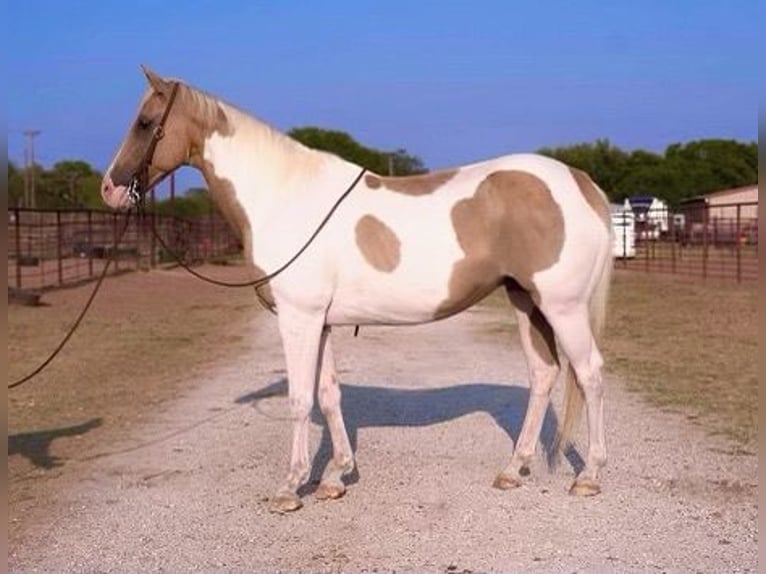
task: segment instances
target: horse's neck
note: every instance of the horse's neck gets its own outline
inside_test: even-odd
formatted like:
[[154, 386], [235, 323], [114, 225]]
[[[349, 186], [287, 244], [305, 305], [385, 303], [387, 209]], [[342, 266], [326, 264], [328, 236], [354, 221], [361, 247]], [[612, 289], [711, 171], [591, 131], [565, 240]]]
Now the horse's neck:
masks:
[[221, 179], [226, 179], [236, 186], [247, 185], [249, 193], [255, 192], [265, 196], [273, 191], [284, 176], [286, 165], [285, 157], [289, 152], [289, 144], [280, 140], [286, 139], [264, 124], [238, 110], [222, 104], [223, 109], [230, 124], [230, 132], [213, 131], [204, 143], [202, 171], [214, 194]]
[[298, 188], [304, 188], [309, 180], [314, 188], [325, 178], [340, 169], [345, 164], [355, 171], [356, 167], [334, 156], [308, 148], [257, 119], [223, 102], [221, 106], [229, 121], [232, 129], [227, 133], [215, 132], [204, 142], [202, 172], [213, 194], [219, 191], [223, 179], [234, 186], [240, 199], [268, 205]]
[[254, 225], [260, 217], [268, 217], [268, 213], [277, 206], [281, 200], [300, 190], [317, 189], [339, 169], [344, 172], [344, 164], [353, 170], [358, 169], [339, 158], [306, 147], [260, 121], [231, 106], [220, 104], [232, 127], [230, 133], [213, 132], [204, 143], [201, 170], [215, 202], [229, 201], [233, 191]]

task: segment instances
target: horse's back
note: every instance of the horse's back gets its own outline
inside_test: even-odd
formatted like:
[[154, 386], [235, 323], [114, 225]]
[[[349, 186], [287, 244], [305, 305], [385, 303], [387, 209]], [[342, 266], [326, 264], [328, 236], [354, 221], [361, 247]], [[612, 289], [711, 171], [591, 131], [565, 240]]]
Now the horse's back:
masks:
[[[350, 248], [339, 248], [334, 256], [337, 261], [335, 295], [329, 316], [341, 322], [363, 322], [366, 316], [372, 322], [396, 323], [421, 322], [456, 313], [484, 297], [508, 277], [531, 291], [537, 290], [537, 277], [558, 267], [570, 271], [578, 257], [574, 250], [595, 251], [608, 235], [596, 210], [580, 188], [575, 173], [565, 164], [540, 155], [511, 155], [463, 167], [410, 178], [368, 177], [343, 214], [343, 222], [336, 230], [339, 246], [351, 244]], [[600, 224], [604, 231], [594, 233], [592, 228]], [[595, 255], [586, 253], [585, 258], [596, 259]]]

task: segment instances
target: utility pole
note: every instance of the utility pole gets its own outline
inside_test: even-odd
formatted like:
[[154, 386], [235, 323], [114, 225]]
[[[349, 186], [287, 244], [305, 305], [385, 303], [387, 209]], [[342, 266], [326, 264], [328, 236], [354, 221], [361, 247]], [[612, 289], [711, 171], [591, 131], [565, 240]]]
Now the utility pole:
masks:
[[34, 143], [34, 138], [42, 132], [39, 130], [29, 129], [24, 131], [27, 141], [27, 146], [25, 150], [26, 167], [25, 172], [25, 207], [36, 208], [35, 176], [34, 172], [35, 166]]

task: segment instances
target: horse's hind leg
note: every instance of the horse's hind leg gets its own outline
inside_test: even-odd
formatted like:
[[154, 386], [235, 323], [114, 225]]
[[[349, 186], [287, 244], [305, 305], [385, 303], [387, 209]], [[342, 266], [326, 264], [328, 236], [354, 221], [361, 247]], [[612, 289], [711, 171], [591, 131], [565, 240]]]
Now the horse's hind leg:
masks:
[[289, 307], [279, 308], [278, 320], [285, 354], [288, 377], [290, 410], [293, 421], [293, 438], [289, 473], [271, 501], [271, 511], [286, 512], [299, 509], [302, 505], [297, 493], [298, 489], [308, 478], [310, 468], [308, 444], [309, 419], [313, 406], [314, 390], [316, 381], [318, 357], [321, 336], [324, 324], [324, 315], [307, 314]]
[[333, 456], [324, 473], [319, 487], [315, 495], [318, 499], [337, 499], [345, 493], [345, 486], [342, 477], [350, 473], [354, 467], [353, 453], [347, 433], [341, 409], [341, 392], [337, 377], [330, 332], [330, 327], [325, 327], [322, 337], [322, 345], [320, 349], [320, 368], [318, 396], [320, 407], [326, 419], [332, 442], [333, 450]]
[[586, 407], [588, 434], [588, 449], [585, 467], [577, 477], [570, 490], [572, 494], [584, 496], [593, 495], [600, 493], [599, 473], [607, 460], [603, 408], [603, 386], [601, 370], [603, 363], [603, 359], [597, 347], [590, 325], [587, 307], [583, 306], [574, 309], [564, 310], [549, 310], [546, 314], [556, 334], [562, 350], [566, 355], [576, 375], [577, 383], [583, 391]]
[[506, 289], [509, 297], [515, 308], [518, 320], [522, 345], [526, 358], [530, 381], [530, 391], [527, 408], [521, 432], [517, 440], [510, 463], [495, 479], [493, 486], [502, 489], [508, 489], [521, 485], [521, 475], [528, 473], [528, 466], [533, 458], [547, 408], [549, 403], [551, 390], [559, 372], [559, 365], [553, 331], [548, 322], [527, 292], [512, 284], [507, 284]]

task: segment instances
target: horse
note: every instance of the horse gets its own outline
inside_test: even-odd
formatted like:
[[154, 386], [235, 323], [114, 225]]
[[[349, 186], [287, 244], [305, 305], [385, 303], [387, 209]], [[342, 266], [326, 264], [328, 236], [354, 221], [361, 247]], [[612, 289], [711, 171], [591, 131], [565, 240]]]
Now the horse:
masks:
[[467, 309], [498, 288], [504, 288], [515, 312], [528, 369], [530, 393], [522, 427], [507, 466], [497, 474], [492, 486], [504, 490], [520, 487], [534, 455], [554, 381], [565, 370], [565, 406], [557, 443], [567, 445], [584, 403], [587, 418], [588, 442], [586, 462], [569, 489], [572, 495], [589, 496], [600, 493], [599, 473], [606, 461], [602, 373], [603, 359], [596, 342], [604, 322], [612, 266], [610, 210], [606, 195], [585, 172], [537, 154], [512, 154], [469, 165], [398, 178], [372, 173], [334, 154], [308, 148], [246, 112], [179, 79], [166, 78], [142, 66], [148, 84], [136, 116], [103, 177], [101, 195], [108, 207], [129, 210], [153, 186], [181, 166], [190, 165], [202, 173], [212, 199], [240, 239], [250, 274], [269, 280], [260, 296], [275, 309], [287, 369], [292, 445], [288, 471], [269, 503], [270, 510], [284, 514], [303, 506], [298, 491], [310, 475], [308, 432], [315, 391], [331, 437], [333, 452], [314, 495], [319, 499], [337, 499], [346, 493], [346, 478], [356, 467], [343, 416], [331, 335], [334, 326], [407, 325], [437, 321]]

